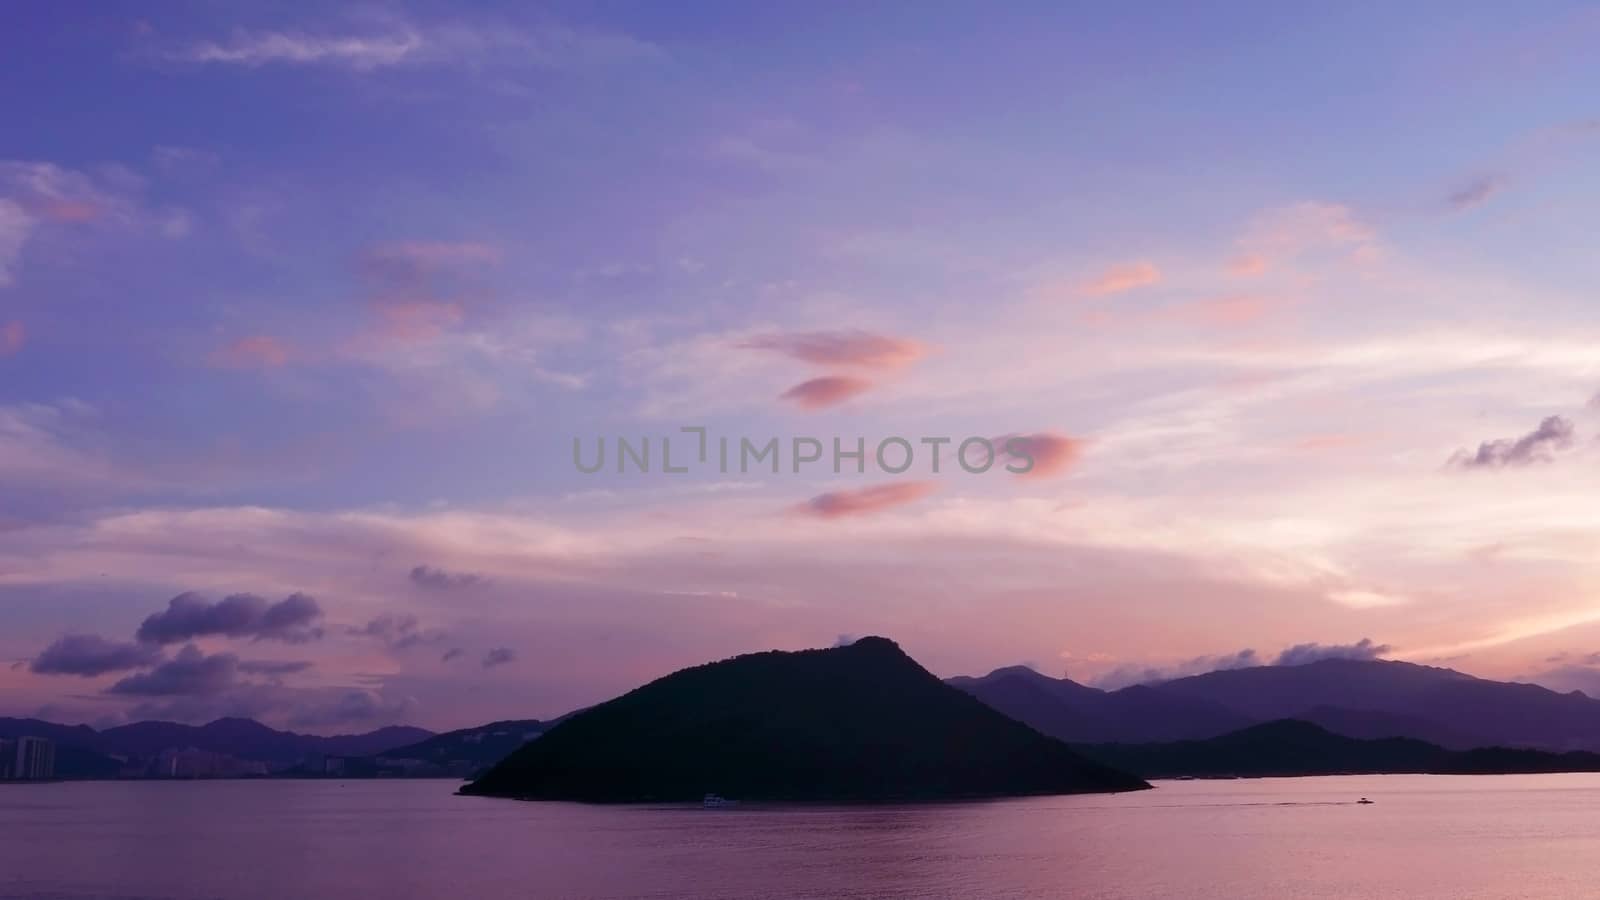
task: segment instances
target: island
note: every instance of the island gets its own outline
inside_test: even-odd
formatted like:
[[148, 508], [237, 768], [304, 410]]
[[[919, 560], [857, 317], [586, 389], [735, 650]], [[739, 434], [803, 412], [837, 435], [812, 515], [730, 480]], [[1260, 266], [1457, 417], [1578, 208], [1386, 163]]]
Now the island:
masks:
[[737, 801], [873, 803], [1126, 791], [1150, 787], [1142, 779], [1084, 758], [1066, 745], [1000, 713], [928, 672], [885, 637], [866, 637], [842, 648], [756, 653], [682, 670], [574, 715], [521, 748], [461, 790], [462, 794], [526, 799], [601, 802], [698, 802], [709, 793]]

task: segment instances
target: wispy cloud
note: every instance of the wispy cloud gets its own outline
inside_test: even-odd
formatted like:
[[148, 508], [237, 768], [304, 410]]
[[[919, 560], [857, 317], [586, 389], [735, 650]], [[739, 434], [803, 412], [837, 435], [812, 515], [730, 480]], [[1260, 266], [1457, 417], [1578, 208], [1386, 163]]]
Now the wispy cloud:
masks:
[[799, 514], [825, 519], [867, 515], [914, 502], [933, 493], [937, 486], [931, 482], [919, 481], [884, 484], [860, 489], [829, 492], [817, 495], [795, 509]]
[[20, 321], [12, 321], [0, 326], [0, 357], [10, 356], [20, 351], [26, 340], [26, 329]]
[[1160, 283], [1163, 277], [1162, 271], [1153, 263], [1146, 261], [1140, 261], [1113, 266], [1081, 286], [1081, 293], [1094, 297], [1107, 296], [1126, 292]]
[[866, 379], [847, 376], [824, 376], [805, 381], [785, 391], [779, 398], [793, 403], [803, 409], [812, 410], [824, 408], [842, 403], [867, 391], [872, 387], [872, 382]]
[[239, 338], [212, 352], [207, 359], [212, 367], [235, 369], [274, 368], [284, 366], [290, 359], [289, 347], [277, 338], [267, 335], [251, 335]]
[[292, 65], [333, 65], [363, 71], [400, 64], [410, 58], [413, 62], [424, 41], [416, 32], [408, 30], [386, 34], [332, 36], [292, 32], [236, 32], [225, 41], [201, 41], [165, 54], [168, 60], [202, 64], [210, 63], [256, 67], [275, 64]]
[[762, 335], [742, 342], [739, 347], [777, 352], [807, 363], [823, 366], [839, 366], [878, 369], [899, 367], [920, 359], [927, 349], [918, 341], [857, 330], [805, 332]]
[[34, 221], [19, 204], [11, 200], [0, 198], [0, 288], [8, 285], [14, 280], [16, 267], [20, 259], [23, 248], [34, 228]]
[[1507, 183], [1505, 176], [1496, 174], [1477, 177], [1457, 187], [1446, 198], [1446, 204], [1454, 211], [1464, 211], [1480, 206], [1504, 189]]
[[1252, 253], [1245, 253], [1230, 259], [1226, 267], [1228, 274], [1237, 277], [1255, 277], [1266, 273], [1270, 264], [1264, 256]]
[[103, 165], [80, 171], [44, 161], [0, 160], [0, 288], [13, 283], [25, 248], [39, 233], [52, 228], [68, 229], [89, 226], [118, 226], [168, 237], [182, 237], [187, 233], [190, 218], [184, 210], [173, 208], [153, 208], [144, 201], [145, 179], [121, 165]]
[[310, 30], [236, 30], [227, 37], [201, 40], [158, 53], [158, 59], [184, 64], [259, 68], [271, 66], [326, 67], [366, 73], [401, 66], [518, 66], [559, 69], [662, 60], [666, 53], [658, 46], [625, 34], [547, 24], [529, 28], [460, 24], [417, 24], [398, 22], [385, 27], [358, 31]]
[[1087, 442], [1050, 431], [1030, 434], [1008, 435], [995, 440], [1002, 452], [1016, 460], [1018, 466], [1026, 464], [1031, 460], [1031, 469], [1018, 477], [1040, 479], [1052, 477], [1063, 473], [1076, 464], [1081, 457]]

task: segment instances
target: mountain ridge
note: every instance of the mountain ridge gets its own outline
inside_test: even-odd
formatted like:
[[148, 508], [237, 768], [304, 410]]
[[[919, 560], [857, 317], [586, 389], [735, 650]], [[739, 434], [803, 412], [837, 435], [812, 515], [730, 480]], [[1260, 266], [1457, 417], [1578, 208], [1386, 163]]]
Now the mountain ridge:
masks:
[[1209, 739], [1252, 724], [1283, 719], [1310, 720], [1353, 738], [1417, 737], [1457, 750], [1496, 745], [1553, 750], [1600, 750], [1600, 701], [1578, 692], [1561, 693], [1533, 684], [1494, 681], [1445, 668], [1391, 660], [1326, 659], [1297, 665], [1263, 666], [1223, 670], [1108, 692], [1016, 666], [998, 669], [985, 676], [951, 678], [948, 682], [1044, 732], [1071, 743], [1152, 742]]

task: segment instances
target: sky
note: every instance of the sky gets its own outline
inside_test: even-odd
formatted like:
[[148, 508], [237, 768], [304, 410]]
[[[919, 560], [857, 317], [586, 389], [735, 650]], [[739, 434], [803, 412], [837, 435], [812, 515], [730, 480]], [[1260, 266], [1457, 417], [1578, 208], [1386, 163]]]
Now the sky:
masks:
[[942, 677], [1017, 664], [1107, 687], [1225, 667], [1343, 656], [1395, 658], [1600, 694], [1600, 144], [1600, 13], [1587, 3], [1183, 4], [525, 3], [366, 5], [173, 3], [25, 4], [0, 33], [0, 714], [96, 724], [240, 715], [319, 734], [407, 723], [439, 729], [558, 715], [707, 659], [885, 634]]

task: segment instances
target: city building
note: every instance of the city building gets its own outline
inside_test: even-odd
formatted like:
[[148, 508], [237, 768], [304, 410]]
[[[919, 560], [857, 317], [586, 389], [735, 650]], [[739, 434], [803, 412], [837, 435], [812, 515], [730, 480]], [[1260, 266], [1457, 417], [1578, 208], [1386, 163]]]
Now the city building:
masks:
[[51, 780], [55, 774], [55, 748], [53, 742], [45, 738], [30, 736], [23, 736], [12, 740], [0, 741], [0, 779], [15, 780]]

